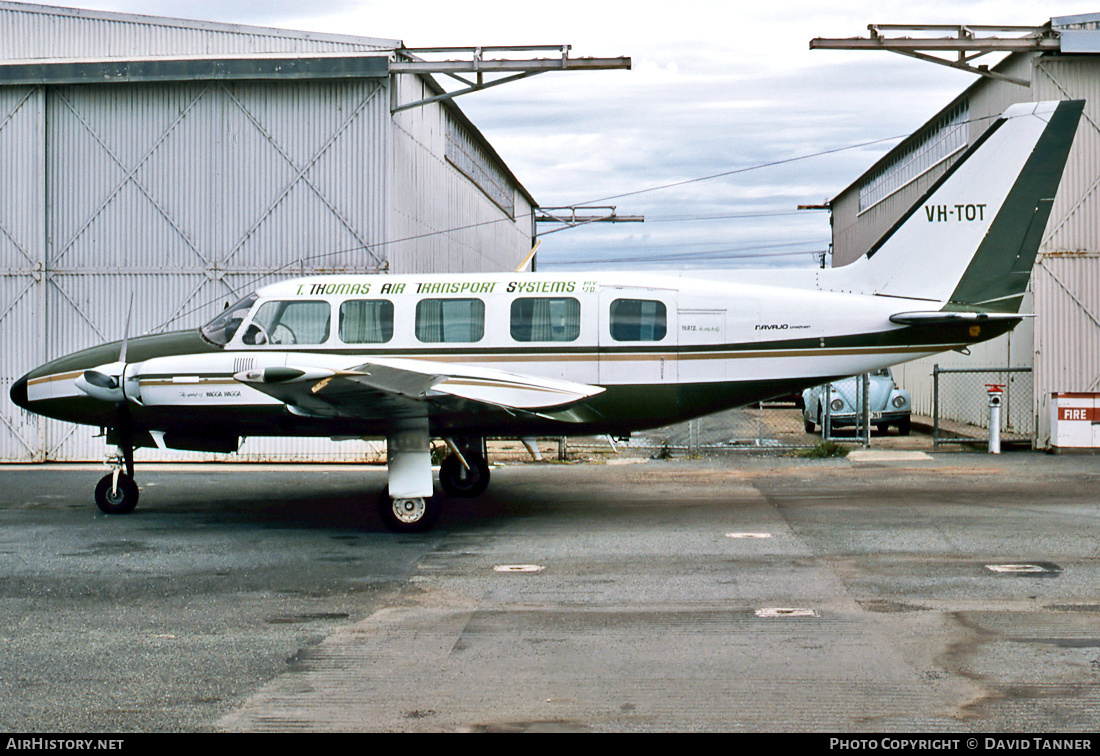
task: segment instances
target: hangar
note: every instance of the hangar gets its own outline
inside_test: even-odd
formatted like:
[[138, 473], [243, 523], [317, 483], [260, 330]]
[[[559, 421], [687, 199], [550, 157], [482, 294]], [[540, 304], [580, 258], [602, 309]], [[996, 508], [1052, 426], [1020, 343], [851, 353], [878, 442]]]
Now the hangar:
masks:
[[[2, 376], [4, 397], [17, 376], [48, 359], [123, 336], [130, 311], [141, 332], [198, 327], [243, 293], [286, 276], [343, 271], [392, 273], [514, 270], [533, 249], [536, 203], [481, 133], [452, 100], [454, 95], [548, 70], [629, 68], [629, 59], [569, 59], [567, 46], [556, 48], [551, 59], [488, 60], [480, 48], [467, 50], [470, 59], [437, 64], [391, 40], [0, 2], [0, 172], [6, 189], [0, 196], [0, 340], [5, 346]], [[75, 426], [29, 417], [6, 402], [0, 408], [0, 461], [102, 460], [103, 444]], [[297, 439], [248, 441], [241, 459], [355, 458], [365, 452], [361, 445]], [[459, 75], [473, 70], [467, 89], [446, 91], [431, 74]], [[484, 72], [500, 72], [505, 79], [485, 79]]]
[[[995, 117], [1015, 102], [1085, 99], [1085, 111], [1045, 232], [1022, 311], [1036, 314], [1011, 333], [974, 349], [970, 356], [951, 353], [897, 367], [894, 376], [912, 392], [916, 412], [932, 415], [933, 363], [945, 368], [1002, 367], [1032, 368], [1032, 385], [1014, 397], [1006, 421], [1030, 428], [1033, 446], [1050, 447], [1050, 404], [1052, 392], [1100, 392], [1100, 14], [1054, 18], [1038, 27], [974, 26], [872, 26], [869, 38], [812, 40], [810, 48], [890, 51], [976, 73], [977, 80], [831, 201], [833, 265], [844, 265], [862, 256], [982, 134]], [[958, 420], [980, 423], [986, 418], [984, 386], [960, 381], [955, 389], [941, 387], [941, 409], [956, 412]], [[996, 51], [1009, 53], [998, 65], [976, 66], [974, 59]], [[963, 393], [958, 396], [943, 396], [944, 390]]]

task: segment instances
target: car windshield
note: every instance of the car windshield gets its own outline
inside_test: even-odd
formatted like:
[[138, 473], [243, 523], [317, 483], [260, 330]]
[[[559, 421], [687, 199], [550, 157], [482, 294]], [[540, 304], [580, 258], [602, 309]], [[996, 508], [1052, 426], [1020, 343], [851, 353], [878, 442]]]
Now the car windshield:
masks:
[[225, 346], [233, 337], [239, 327], [258, 298], [257, 293], [253, 292], [231, 306], [227, 305], [223, 312], [200, 329], [201, 334], [209, 341], [219, 346]]

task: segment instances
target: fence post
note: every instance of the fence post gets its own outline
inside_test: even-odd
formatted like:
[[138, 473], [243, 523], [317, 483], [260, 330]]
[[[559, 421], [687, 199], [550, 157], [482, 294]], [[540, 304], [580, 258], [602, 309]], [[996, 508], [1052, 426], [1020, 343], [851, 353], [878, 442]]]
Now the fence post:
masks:
[[935, 363], [933, 373], [933, 405], [932, 409], [933, 417], [933, 450], [936, 450], [939, 442], [939, 375], [940, 367]]
[[869, 448], [870, 444], [870, 407], [869, 396], [870, 382], [869, 373], [862, 374], [862, 388], [863, 394], [861, 407], [861, 411], [863, 422], [863, 442], [864, 446]]

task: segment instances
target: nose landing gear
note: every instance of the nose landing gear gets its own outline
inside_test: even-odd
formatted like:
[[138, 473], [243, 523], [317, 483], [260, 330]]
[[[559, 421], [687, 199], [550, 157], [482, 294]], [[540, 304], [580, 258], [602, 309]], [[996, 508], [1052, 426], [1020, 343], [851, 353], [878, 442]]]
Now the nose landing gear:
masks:
[[132, 477], [118, 469], [102, 478], [97, 485], [95, 491], [95, 503], [100, 510], [107, 514], [129, 514], [134, 510], [138, 502], [139, 492], [138, 488]]
[[108, 464], [112, 467], [112, 471], [102, 478], [96, 486], [94, 497], [97, 507], [106, 514], [130, 514], [138, 504], [139, 491], [134, 476], [133, 444], [130, 426], [128, 408], [124, 403], [119, 405], [119, 427], [114, 430], [120, 454], [109, 459]]

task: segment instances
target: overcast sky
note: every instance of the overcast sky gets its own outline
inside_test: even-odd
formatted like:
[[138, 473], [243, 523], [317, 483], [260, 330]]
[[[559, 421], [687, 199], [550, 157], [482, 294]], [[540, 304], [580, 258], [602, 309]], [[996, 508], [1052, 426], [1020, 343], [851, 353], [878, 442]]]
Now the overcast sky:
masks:
[[[646, 216], [645, 224], [601, 224], [544, 235], [539, 253], [540, 269], [615, 267], [810, 265], [829, 243], [828, 213], [796, 211], [798, 204], [822, 203], [849, 185], [896, 141], [842, 149], [911, 133], [975, 79], [969, 74], [887, 53], [808, 50], [811, 37], [866, 37], [868, 23], [1042, 24], [1052, 17], [1100, 11], [1100, 1], [832, 0], [776, 0], [761, 2], [559, 0], [549, 5], [496, 1], [298, 0], [91, 0], [51, 4], [403, 40], [408, 47], [494, 45], [571, 44], [573, 57], [632, 57], [631, 71], [549, 73], [456, 100], [543, 207], [588, 203], [615, 204], [620, 214]], [[691, 180], [735, 171], [739, 173], [711, 180]]]

